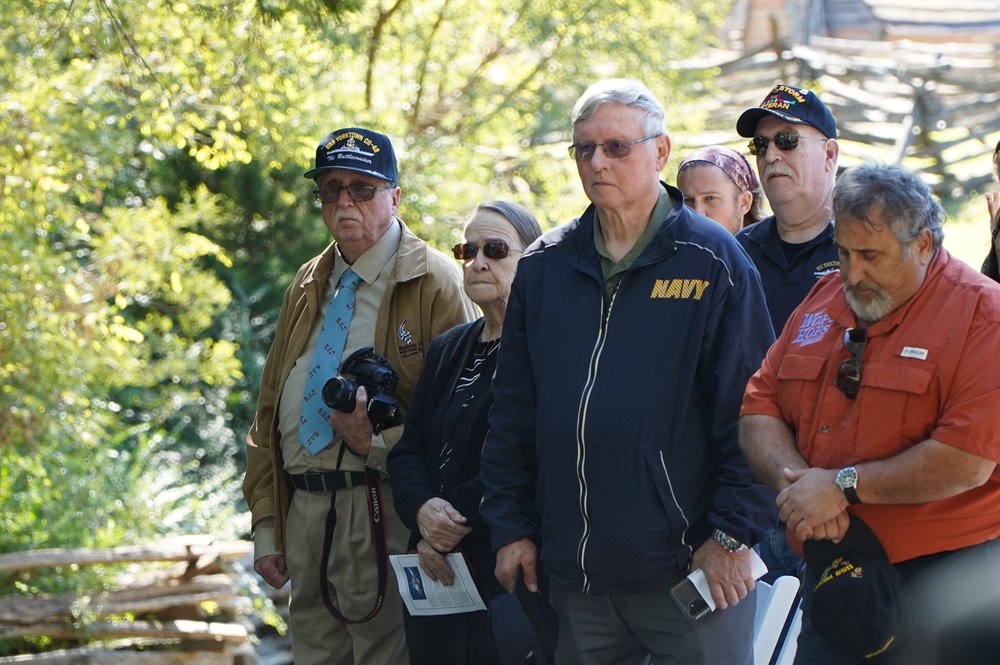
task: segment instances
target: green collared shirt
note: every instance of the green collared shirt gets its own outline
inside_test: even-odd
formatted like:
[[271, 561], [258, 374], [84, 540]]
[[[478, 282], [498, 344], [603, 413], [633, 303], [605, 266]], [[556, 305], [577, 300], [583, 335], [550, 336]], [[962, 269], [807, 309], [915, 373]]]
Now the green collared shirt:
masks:
[[630, 250], [617, 263], [612, 259], [606, 247], [601, 230], [599, 218], [595, 212], [594, 237], [595, 247], [599, 255], [605, 290], [605, 301], [609, 302], [625, 271], [629, 269], [649, 244], [661, 226], [666, 217], [672, 210], [674, 204], [666, 190], [661, 186], [658, 199], [644, 230]]

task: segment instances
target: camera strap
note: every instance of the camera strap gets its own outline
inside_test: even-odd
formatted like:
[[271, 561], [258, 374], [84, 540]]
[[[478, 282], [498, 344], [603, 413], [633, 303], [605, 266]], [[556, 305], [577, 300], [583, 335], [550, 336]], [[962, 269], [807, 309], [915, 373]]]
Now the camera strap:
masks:
[[335, 504], [337, 491], [331, 492], [331, 501], [326, 520], [324, 538], [324, 543], [319, 574], [319, 585], [324, 606], [333, 617], [344, 624], [358, 624], [368, 622], [378, 614], [384, 603], [388, 574], [388, 552], [385, 521], [383, 511], [384, 505], [381, 499], [380, 478], [378, 472], [365, 467], [365, 482], [373, 546], [378, 574], [377, 595], [374, 606], [370, 612], [362, 618], [354, 620], [346, 618], [333, 604], [327, 572], [335, 526], [337, 521]]

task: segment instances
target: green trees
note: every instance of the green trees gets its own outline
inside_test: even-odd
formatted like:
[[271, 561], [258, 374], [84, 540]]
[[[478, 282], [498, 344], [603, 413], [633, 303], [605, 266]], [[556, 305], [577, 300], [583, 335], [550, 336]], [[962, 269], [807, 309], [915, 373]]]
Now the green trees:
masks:
[[358, 124], [376, 127], [393, 137], [401, 159], [402, 217], [421, 235], [441, 247], [455, 243], [460, 222], [480, 201], [501, 196], [526, 204], [551, 225], [577, 214], [583, 199], [565, 151], [570, 107], [587, 83], [612, 74], [641, 78], [673, 108], [685, 108], [686, 75], [670, 64], [697, 51], [727, 3], [570, 0], [479, 2], [472, 0], [386, 0], [364, 4], [319, 0], [201, 0], [120, 4], [100, 0], [4, 1], [0, 28], [0, 452], [0, 505], [4, 506], [0, 551], [53, 546], [96, 546], [139, 541], [161, 530], [245, 530], [239, 498], [243, 435], [252, 416], [257, 381], [281, 294], [295, 268], [329, 241], [302, 173], [311, 161], [315, 142], [333, 127]]

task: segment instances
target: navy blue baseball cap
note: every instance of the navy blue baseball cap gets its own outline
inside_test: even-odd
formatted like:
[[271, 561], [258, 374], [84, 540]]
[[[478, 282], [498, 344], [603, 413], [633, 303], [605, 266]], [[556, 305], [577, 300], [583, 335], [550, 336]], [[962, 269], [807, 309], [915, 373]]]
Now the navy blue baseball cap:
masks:
[[828, 138], [837, 139], [836, 121], [830, 111], [812, 91], [791, 86], [779, 85], [771, 90], [759, 106], [743, 111], [737, 122], [737, 131], [740, 136], [750, 138], [754, 136], [757, 124], [764, 115], [770, 115], [793, 124], [813, 126]]
[[304, 174], [305, 178], [313, 179], [322, 172], [335, 169], [344, 169], [366, 174], [398, 184], [398, 170], [396, 157], [391, 142], [386, 135], [363, 128], [353, 127], [336, 130], [325, 136], [316, 149], [315, 167]]
[[884, 548], [870, 527], [860, 518], [852, 514], [848, 530], [840, 543], [824, 540], [806, 540], [803, 545], [805, 560], [810, 571], [818, 581], [813, 592], [810, 615], [814, 628], [834, 650], [867, 661], [883, 654], [897, 653], [909, 640], [914, 630], [915, 616], [915, 602], [905, 580], [890, 562]]
[[558, 618], [555, 611], [541, 593], [529, 591], [524, 582], [522, 569], [519, 565], [514, 593], [501, 594], [490, 602], [489, 617], [494, 641], [503, 665], [524, 665], [529, 662], [538, 665], [552, 665], [558, 636]]

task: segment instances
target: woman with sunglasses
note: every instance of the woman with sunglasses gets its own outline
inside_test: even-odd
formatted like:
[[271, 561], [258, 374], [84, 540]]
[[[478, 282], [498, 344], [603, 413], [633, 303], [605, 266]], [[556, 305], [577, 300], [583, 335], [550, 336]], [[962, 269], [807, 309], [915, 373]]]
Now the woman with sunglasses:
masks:
[[[981, 272], [996, 281], [1000, 282], [1000, 192], [989, 192], [985, 196], [990, 216], [990, 224], [992, 241], [989, 253], [982, 266]], [[1000, 182], [1000, 141], [997, 142], [993, 157], [994, 173]]]
[[[526, 247], [542, 234], [538, 222], [528, 210], [512, 202], [495, 201], [479, 205], [465, 226], [465, 241], [453, 247], [455, 257], [463, 262], [465, 293], [482, 309], [483, 317], [472, 323], [461, 325], [432, 340], [401, 438], [390, 454], [388, 464], [398, 514], [411, 532], [409, 550], [417, 552], [421, 568], [429, 578], [450, 585], [454, 577], [445, 557], [449, 552], [460, 552], [466, 559], [485, 603], [506, 591], [494, 577], [495, 562], [486, 525], [478, 514], [484, 488], [479, 476], [480, 456], [488, 429], [487, 417], [493, 400], [490, 393], [507, 303], [517, 264]], [[477, 612], [431, 616], [403, 616], [411, 665], [488, 664], [501, 662], [491, 635], [487, 612]]]

